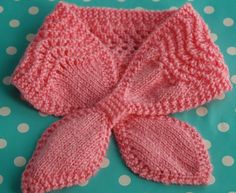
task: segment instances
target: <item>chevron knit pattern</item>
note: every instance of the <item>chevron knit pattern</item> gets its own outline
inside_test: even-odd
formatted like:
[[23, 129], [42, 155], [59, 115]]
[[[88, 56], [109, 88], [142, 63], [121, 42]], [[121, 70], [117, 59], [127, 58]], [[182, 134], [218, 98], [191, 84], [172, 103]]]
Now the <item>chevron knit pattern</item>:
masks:
[[12, 82], [20, 91], [23, 97], [37, 109], [44, 113], [64, 117], [50, 126], [43, 134], [30, 161], [27, 165], [22, 177], [22, 189], [24, 193], [41, 193], [79, 184], [85, 182], [98, 171], [107, 150], [111, 133], [113, 132], [123, 158], [130, 169], [142, 177], [151, 180], [165, 183], [188, 184], [199, 185], [208, 183], [212, 168], [207, 151], [200, 135], [193, 127], [168, 115], [187, 110], [209, 102], [219, 95], [231, 89], [228, 73], [228, 69], [218, 47], [210, 39], [208, 27], [200, 16], [189, 3], [177, 10], [159, 11], [131, 10], [120, 10], [109, 8], [81, 8], [71, 4], [60, 2], [51, 14], [47, 16], [35, 39], [31, 42], [19, 64], [13, 74]]

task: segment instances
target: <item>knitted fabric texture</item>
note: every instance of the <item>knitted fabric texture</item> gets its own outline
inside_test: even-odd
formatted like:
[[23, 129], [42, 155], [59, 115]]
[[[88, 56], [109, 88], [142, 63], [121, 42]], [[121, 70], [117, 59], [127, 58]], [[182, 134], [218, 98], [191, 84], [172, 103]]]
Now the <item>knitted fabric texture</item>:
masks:
[[101, 165], [107, 150], [111, 133], [113, 132], [120, 150], [122, 157], [129, 168], [135, 173], [146, 179], [164, 183], [189, 184], [196, 185], [208, 183], [212, 170], [207, 150], [199, 133], [190, 125], [168, 115], [187, 110], [209, 102], [221, 94], [231, 89], [228, 73], [228, 69], [218, 47], [210, 39], [208, 27], [200, 16], [189, 3], [176, 10], [160, 11], [134, 10], [120, 10], [109, 8], [81, 8], [71, 4], [60, 2], [51, 14], [47, 16], [35, 39], [31, 42], [20, 62], [13, 73], [12, 83], [18, 88], [25, 99], [41, 112], [64, 117], [51, 125], [43, 134], [37, 144], [36, 149], [22, 176], [22, 189], [24, 193], [41, 193], [86, 182], [97, 172]]

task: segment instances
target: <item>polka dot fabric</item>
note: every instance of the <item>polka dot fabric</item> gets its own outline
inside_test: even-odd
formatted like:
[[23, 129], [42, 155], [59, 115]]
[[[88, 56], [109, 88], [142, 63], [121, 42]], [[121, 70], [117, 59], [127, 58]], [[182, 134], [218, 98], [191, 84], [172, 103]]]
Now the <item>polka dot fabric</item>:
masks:
[[[171, 192], [182, 193], [192, 192], [193, 193], [207, 193], [218, 192], [225, 193], [236, 192], [236, 182], [235, 177], [236, 169], [235, 160], [236, 154], [235, 150], [236, 143], [234, 139], [236, 134], [236, 65], [236, 40], [235, 35], [236, 31], [235, 24], [236, 19], [234, 11], [236, 4], [233, 0], [223, 4], [220, 0], [212, 1], [191, 1], [193, 5], [205, 20], [212, 31], [211, 36], [212, 40], [220, 47], [230, 71], [230, 79], [233, 85], [233, 90], [225, 95], [218, 96], [215, 100], [210, 103], [187, 112], [175, 114], [177, 118], [187, 122], [196, 127], [205, 139], [204, 143], [209, 151], [214, 168], [214, 171], [210, 181], [210, 185], [206, 187], [180, 186], [170, 185], [168, 186], [144, 180], [135, 175], [123, 164], [114, 141], [112, 139], [107, 156], [103, 161], [102, 168], [94, 178], [77, 186], [60, 190], [55, 192], [61, 193], [65, 192], [73, 193], [77, 192], [88, 193], [94, 192], [96, 193], [105, 192], [109, 189], [110, 192], [124, 192], [151, 193], [158, 192], [167, 193]], [[18, 63], [27, 46], [32, 40], [40, 27], [45, 17], [54, 7], [57, 2], [56, 0], [37, 0], [33, 1], [11, 0], [10, 1], [0, 2], [0, 35], [1, 43], [0, 48], [1, 52], [0, 59], [0, 147], [0, 192], [15, 193], [21, 192], [20, 187], [21, 175], [27, 162], [31, 156], [36, 144], [36, 142], [46, 127], [51, 123], [57, 120], [58, 118], [38, 112], [27, 103], [20, 99], [18, 91], [10, 84], [12, 72]], [[90, 0], [82, 1], [73, 0], [69, 1], [80, 6], [92, 6], [122, 8], [151, 9], [159, 10], [164, 9], [174, 9], [183, 5], [187, 1], [155, 0], [136, 1], [134, 0], [113, 0], [109, 1], [95, 0]]]

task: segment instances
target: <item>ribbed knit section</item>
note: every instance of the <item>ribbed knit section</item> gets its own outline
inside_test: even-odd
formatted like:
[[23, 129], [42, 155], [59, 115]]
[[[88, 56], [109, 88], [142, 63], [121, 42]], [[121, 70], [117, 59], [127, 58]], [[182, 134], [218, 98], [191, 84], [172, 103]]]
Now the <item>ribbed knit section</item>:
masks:
[[50, 126], [44, 133], [38, 143], [32, 158], [28, 164], [22, 178], [22, 189], [24, 193], [41, 193], [78, 184], [88, 180], [98, 170], [107, 150], [110, 135], [113, 130], [123, 158], [132, 171], [147, 179], [166, 183], [189, 184], [197, 185], [202, 184], [207, 184], [212, 170], [208, 154], [200, 135], [193, 127], [176, 119], [169, 117], [169, 114], [190, 109], [210, 101], [219, 95], [231, 89], [228, 70], [220, 50], [210, 38], [208, 27], [200, 16], [193, 8], [191, 4], [187, 4], [177, 10], [159, 11], [131, 10], [120, 10], [109, 8], [80, 8], [75, 5], [60, 2], [49, 16], [45, 20], [36, 37], [30, 44], [12, 76], [12, 83], [18, 88], [25, 99], [41, 112], [65, 117]]
[[97, 104], [96, 105], [97, 108], [106, 114], [107, 119], [108, 117], [109, 123], [109, 128], [113, 128], [116, 124], [125, 118], [128, 114], [132, 113], [132, 110], [129, 105], [130, 105], [124, 98], [123, 100], [124, 91], [119, 91], [117, 92], [115, 91], [103, 99]]

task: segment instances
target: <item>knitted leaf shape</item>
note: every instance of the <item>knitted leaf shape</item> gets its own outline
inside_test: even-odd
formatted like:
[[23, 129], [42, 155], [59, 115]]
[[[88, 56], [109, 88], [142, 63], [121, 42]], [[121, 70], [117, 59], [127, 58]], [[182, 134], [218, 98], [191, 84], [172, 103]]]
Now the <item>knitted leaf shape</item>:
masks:
[[135, 54], [134, 58], [130, 63], [130, 72], [126, 77], [129, 84], [126, 94], [126, 98], [136, 104], [138, 108], [145, 109], [151, 109], [155, 111], [155, 114], [166, 114], [183, 111], [200, 105], [205, 103], [219, 95], [230, 87], [228, 76], [228, 70], [224, 64], [223, 56], [220, 52], [218, 47], [214, 44], [210, 38], [208, 30], [206, 25], [200, 16], [192, 9], [187, 6], [173, 16], [167, 19], [147, 38], [145, 42]]
[[67, 14], [68, 7], [63, 5], [63, 3], [59, 3], [56, 10], [46, 18], [45, 22], [39, 31], [36, 37], [27, 49], [24, 56], [21, 60], [21, 64], [16, 69], [13, 78], [13, 82], [22, 92], [23, 97], [27, 100], [36, 108], [47, 114], [53, 114], [59, 116], [66, 115], [74, 109], [87, 107], [88, 105], [92, 106], [107, 94], [110, 89], [116, 81], [116, 77], [114, 67], [114, 61], [109, 52], [94, 35], [90, 33], [78, 19], [72, 14]]
[[144, 178], [165, 183], [190, 184], [207, 184], [212, 170], [208, 154], [200, 135], [194, 128], [187, 124], [169, 116], [169, 114], [190, 109], [208, 102], [217, 96], [231, 89], [227, 68], [219, 49], [210, 38], [207, 25], [189, 3], [177, 10], [159, 11], [122, 10], [99, 8], [79, 8], [74, 5], [60, 2], [55, 9], [46, 19], [33, 42], [29, 45], [23, 58], [13, 74], [12, 82], [19, 89], [26, 100], [36, 108], [44, 113], [62, 116], [66, 115], [62, 119], [51, 125], [44, 133], [38, 143], [36, 149], [23, 174], [22, 181], [22, 189], [24, 193], [41, 193], [82, 183], [88, 180], [99, 168], [107, 150], [110, 134], [114, 132], [121, 154], [127, 165], [130, 169]]
[[111, 132], [107, 125], [106, 120], [103, 114], [95, 112], [92, 110], [85, 110], [80, 112], [76, 112], [64, 117], [64, 118], [53, 124], [45, 131], [38, 143], [37, 148], [22, 178], [22, 188], [23, 192], [35, 192], [49, 191], [54, 189], [63, 188], [66, 184], [67, 186], [77, 184], [81, 184], [87, 181], [96, 171], [100, 166], [107, 150]]
[[115, 136], [119, 145], [122, 156], [128, 167], [130, 167], [133, 172], [138, 174], [144, 178], [169, 184], [169, 183], [192, 184], [203, 184], [207, 183], [211, 171], [211, 167], [209, 164], [209, 159], [202, 140], [196, 130], [189, 125], [178, 120], [167, 116], [151, 117], [134, 117], [130, 116], [125, 120], [117, 125], [114, 129]]

